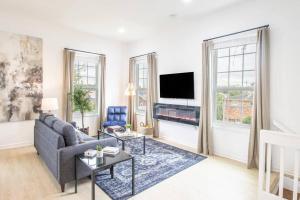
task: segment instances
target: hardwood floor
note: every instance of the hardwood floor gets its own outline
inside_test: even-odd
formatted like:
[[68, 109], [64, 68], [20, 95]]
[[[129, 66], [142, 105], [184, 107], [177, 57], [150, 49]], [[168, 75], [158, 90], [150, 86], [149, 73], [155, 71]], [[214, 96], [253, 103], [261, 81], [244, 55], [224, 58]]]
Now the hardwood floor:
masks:
[[[256, 200], [257, 180], [258, 170], [248, 170], [244, 164], [218, 157], [209, 157], [209, 158], [183, 171], [164, 181], [133, 197], [134, 200], [158, 199], [186, 200], [189, 199], [194, 200], [216, 200], [220, 199], [237, 200]], [[0, 200], [6, 200], [51, 199], [68, 200], [71, 199], [90, 199], [90, 179], [85, 179], [80, 181], [77, 194], [74, 194], [74, 188], [72, 183], [66, 185], [66, 193], [60, 193], [60, 187], [49, 171], [46, 166], [36, 153], [34, 147], [26, 147], [17, 149], [3, 150], [0, 151]], [[101, 199], [103, 200], [110, 199], [102, 190], [96, 187], [96, 199]]]

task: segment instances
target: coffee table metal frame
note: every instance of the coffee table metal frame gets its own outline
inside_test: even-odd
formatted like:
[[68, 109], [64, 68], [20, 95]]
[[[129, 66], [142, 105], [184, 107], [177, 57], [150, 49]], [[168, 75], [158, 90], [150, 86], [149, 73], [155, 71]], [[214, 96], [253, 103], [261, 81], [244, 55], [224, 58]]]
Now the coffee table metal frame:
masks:
[[109, 155], [104, 155], [103, 160], [107, 159], [108, 163], [104, 162], [104, 163], [97, 166], [93, 165], [93, 166], [88, 164], [84, 159], [91, 159], [89, 160], [96, 159], [101, 159], [99, 158], [94, 157], [90, 158], [83, 155], [85, 154], [80, 154], [75, 156], [75, 193], [77, 193], [78, 182], [77, 173], [77, 162], [81, 162], [91, 170], [91, 198], [93, 200], [95, 200], [95, 191], [96, 177], [98, 172], [105, 170], [109, 168], [110, 170], [111, 178], [114, 178], [114, 165], [126, 161], [131, 160], [132, 164], [132, 195], [136, 194], [135, 193], [135, 171], [134, 167], [135, 163], [134, 157], [127, 153], [123, 151], [120, 151], [117, 155], [113, 156]]
[[113, 133], [111, 133], [107, 132], [104, 128], [104, 130], [102, 129], [98, 129], [97, 134], [98, 140], [100, 139], [100, 135], [103, 134], [108, 135], [108, 136], [116, 138], [119, 142], [120, 140], [122, 144], [122, 150], [125, 151], [125, 142], [131, 140], [142, 138], [143, 138], [143, 154], [145, 154], [146, 144], [146, 139], [145, 135], [144, 135], [140, 133], [134, 133], [134, 135], [132, 136], [128, 136], [120, 137]]

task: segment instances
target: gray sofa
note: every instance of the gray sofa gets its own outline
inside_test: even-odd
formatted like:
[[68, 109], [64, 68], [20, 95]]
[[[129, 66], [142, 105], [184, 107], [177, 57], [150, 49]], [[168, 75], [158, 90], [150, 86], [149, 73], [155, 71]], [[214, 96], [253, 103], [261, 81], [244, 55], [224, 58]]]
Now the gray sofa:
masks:
[[[63, 191], [64, 193], [65, 183], [75, 180], [74, 171], [75, 155], [82, 153], [88, 149], [95, 149], [96, 145], [109, 146], [117, 146], [117, 140], [114, 138], [109, 138], [97, 140], [82, 133], [78, 133], [72, 125], [61, 120], [53, 116], [45, 114], [41, 114], [39, 119], [35, 119], [34, 134], [34, 145], [37, 151], [38, 155], [42, 158], [49, 169], [57, 180], [61, 186], [62, 193]], [[78, 163], [77, 167], [78, 173], [77, 175], [79, 179], [90, 175], [88, 170], [83, 164]]]

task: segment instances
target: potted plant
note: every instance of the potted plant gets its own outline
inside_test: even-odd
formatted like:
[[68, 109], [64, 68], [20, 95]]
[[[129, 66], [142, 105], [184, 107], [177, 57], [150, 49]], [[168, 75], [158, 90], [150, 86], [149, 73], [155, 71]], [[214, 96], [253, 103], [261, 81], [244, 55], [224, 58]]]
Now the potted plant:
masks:
[[96, 157], [101, 158], [103, 157], [103, 147], [101, 145], [97, 145], [96, 147], [96, 151], [97, 151]]
[[89, 90], [84, 88], [80, 85], [75, 85], [74, 90], [72, 95], [72, 99], [74, 107], [74, 111], [79, 111], [81, 115], [82, 124], [82, 128], [78, 129], [81, 131], [87, 134], [89, 133], [89, 127], [85, 127], [84, 124], [84, 115], [86, 112], [90, 112], [93, 110], [93, 106], [91, 101], [90, 98], [90, 94], [89, 96], [90, 91]]
[[128, 133], [132, 132], [131, 131], [132, 125], [130, 124], [126, 124], [125, 126], [127, 134]]

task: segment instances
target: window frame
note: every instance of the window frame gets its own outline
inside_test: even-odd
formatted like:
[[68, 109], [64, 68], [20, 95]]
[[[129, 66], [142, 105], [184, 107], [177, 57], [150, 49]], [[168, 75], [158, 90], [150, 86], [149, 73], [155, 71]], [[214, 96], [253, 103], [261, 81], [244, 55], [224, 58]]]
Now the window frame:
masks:
[[[99, 81], [100, 76], [99, 71], [99, 61], [98, 57], [92, 55], [79, 53], [75, 55], [73, 70], [74, 75], [73, 76], [74, 78], [83, 77], [87, 79], [87, 84], [80, 84], [82, 87], [91, 91], [95, 91], [96, 98], [89, 98], [94, 100], [96, 102], [94, 111], [89, 112], [85, 113], [85, 116], [89, 117], [90, 116], [95, 116], [99, 114], [99, 88], [100, 90]], [[87, 64], [91, 63], [95, 64], [95, 77], [89, 76], [88, 71], [90, 66]], [[80, 66], [84, 66], [86, 69], [86, 76], [80, 76], [82, 75], [76, 76], [75, 71], [79, 72], [80, 70], [79, 71]], [[91, 85], [92, 84], [88, 84], [88, 79], [91, 78], [95, 78], [95, 84]], [[76, 112], [72, 112], [75, 117], [80, 116], [80, 114], [77, 110]], [[83, 62], [85, 64], [83, 65], [79, 65], [79, 62]], [[73, 89], [76, 84], [75, 83], [73, 79]]]
[[[136, 114], [141, 115], [145, 115], [146, 113], [146, 109], [144, 110], [139, 109], [138, 102], [140, 101], [138, 100], [139, 94], [139, 80], [140, 82], [139, 73], [139, 69], [138, 65], [141, 64], [145, 65], [144, 66], [143, 69], [147, 71], [147, 78], [142, 78], [145, 79], [146, 79], [146, 88], [143, 89], [146, 90], [146, 94], [148, 93], [148, 83], [149, 73], [148, 75], [149, 70], [147, 61], [147, 57], [146, 56], [142, 56], [137, 58], [136, 59], [134, 64], [135, 66], [135, 79], [136, 91], [135, 102], [136, 100], [135, 106]], [[146, 96], [146, 105], [148, 99], [147, 94]]]
[[[245, 91], [253, 91], [253, 95], [254, 93], [256, 83], [256, 79], [253, 87], [249, 86], [250, 87], [243, 87], [244, 81], [244, 72], [252, 72], [256, 73], [256, 62], [253, 70], [245, 70], [245, 61], [245, 55], [255, 54], [256, 57], [257, 51], [248, 53], [244, 53], [245, 49], [244, 49], [242, 54], [235, 54], [231, 55], [230, 48], [235, 47], [243, 46], [243, 48], [247, 45], [257, 45], [257, 44], [253, 42], [249, 42], [245, 43], [237, 44], [233, 45], [229, 45], [225, 47], [223, 47], [212, 49], [210, 57], [210, 63], [212, 63], [212, 76], [211, 74], [212, 80], [212, 97], [213, 101], [212, 110], [213, 112], [212, 117], [213, 115], [212, 123], [214, 126], [221, 127], [227, 127], [229, 126], [238, 128], [249, 129], [251, 125], [251, 124], [232, 122], [228, 120], [222, 121], [217, 119], [217, 94], [219, 91], [223, 91], [228, 93], [230, 91], [239, 91], [242, 93]], [[242, 73], [242, 77], [241, 81], [242, 85], [241, 87], [231, 86], [230, 85], [230, 74], [233, 72], [240, 72]], [[243, 56], [242, 59], [242, 65], [240, 70], [235, 70], [231, 71], [230, 68], [231, 61], [230, 58], [235, 56]], [[228, 67], [227, 71], [222, 72], [218, 72], [218, 68], [217, 70], [218, 64], [218, 58], [226, 58], [224, 57], [228, 57]], [[227, 82], [227, 87], [218, 87], [217, 85], [218, 77], [218, 73], [228, 73]], [[220, 49], [226, 49], [228, 48], [229, 49], [228, 56], [222, 56], [218, 57], [218, 55], [217, 51]], [[241, 103], [241, 107], [240, 110], [242, 111], [243, 110], [243, 106]], [[243, 94], [241, 99], [238, 100], [243, 100]], [[252, 110], [253, 108], [253, 100], [252, 102]], [[252, 115], [251, 114], [251, 119], [253, 119]]]

